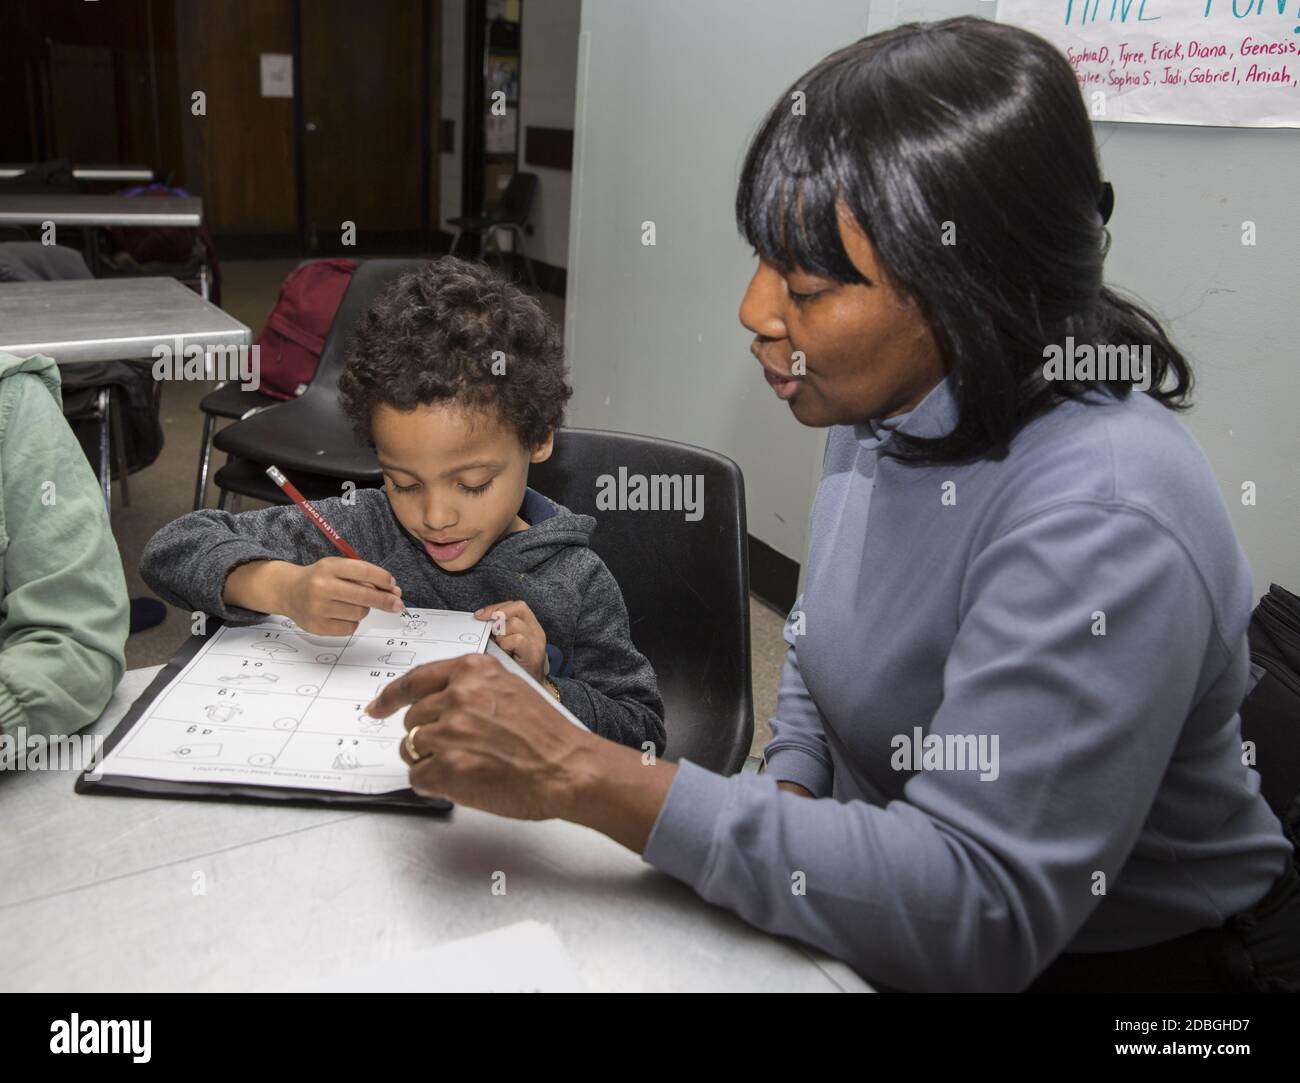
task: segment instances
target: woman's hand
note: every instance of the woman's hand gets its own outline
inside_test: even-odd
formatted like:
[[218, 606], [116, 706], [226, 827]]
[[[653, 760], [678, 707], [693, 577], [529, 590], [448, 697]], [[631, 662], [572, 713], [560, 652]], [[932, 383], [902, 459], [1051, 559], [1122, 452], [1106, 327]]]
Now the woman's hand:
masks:
[[595, 829], [641, 853], [676, 773], [676, 766], [657, 758], [645, 759], [636, 749], [620, 746], [573, 724], [523, 679], [506, 671], [499, 661], [481, 653], [420, 665], [385, 687], [366, 710], [374, 717], [385, 717], [410, 704], [404, 719], [407, 735], [401, 743], [401, 757], [411, 768], [411, 787], [424, 796], [441, 796], [465, 806], [519, 819], [563, 818]]
[[537, 619], [524, 601], [508, 601], [482, 607], [475, 612], [476, 617], [483, 620], [491, 619], [494, 624], [493, 637], [499, 646], [514, 658], [532, 677], [541, 682], [546, 677], [546, 635]]
[[568, 795], [576, 789], [582, 761], [596, 737], [576, 726], [549, 705], [523, 679], [506, 671], [499, 661], [482, 654], [474, 654], [418, 666], [384, 688], [367, 710], [375, 717], [385, 717], [405, 704], [411, 704], [403, 720], [409, 736], [401, 742], [401, 756], [411, 767], [411, 785], [420, 795], [444, 797], [464, 805], [519, 819], [544, 819], [561, 815]]

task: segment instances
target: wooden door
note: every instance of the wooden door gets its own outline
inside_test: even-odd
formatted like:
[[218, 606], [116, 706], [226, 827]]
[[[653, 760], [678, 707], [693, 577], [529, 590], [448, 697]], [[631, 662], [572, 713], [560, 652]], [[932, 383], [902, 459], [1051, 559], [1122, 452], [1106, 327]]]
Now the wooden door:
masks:
[[[429, 62], [439, 20], [438, 4], [419, 0], [312, 0], [301, 4], [301, 60], [304, 223], [309, 249], [347, 254], [359, 251], [415, 249], [427, 224], [426, 194], [437, 207], [435, 157], [429, 134], [437, 103], [428, 114], [423, 79], [437, 87], [437, 65]], [[356, 248], [340, 245], [344, 222], [356, 223]]]

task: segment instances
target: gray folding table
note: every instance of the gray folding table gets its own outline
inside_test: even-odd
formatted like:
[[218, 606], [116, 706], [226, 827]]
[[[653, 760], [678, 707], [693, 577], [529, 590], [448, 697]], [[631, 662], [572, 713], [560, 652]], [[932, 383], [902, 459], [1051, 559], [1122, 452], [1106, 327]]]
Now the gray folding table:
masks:
[[[93, 275], [97, 270], [97, 227], [135, 228], [175, 227], [198, 228], [203, 222], [202, 200], [198, 197], [175, 197], [161, 198], [59, 193], [46, 194], [0, 194], [0, 225], [23, 226], [42, 226], [48, 222], [57, 227], [81, 227], [85, 229], [85, 259]], [[200, 272], [201, 291], [204, 298], [208, 297], [208, 276], [206, 262]]]
[[[73, 164], [73, 175], [76, 180], [95, 182], [147, 183], [153, 180], [153, 169], [140, 165], [106, 164]], [[0, 178], [14, 178], [33, 168], [36, 163], [0, 163]]]
[[[569, 957], [581, 987], [589, 991], [871, 991], [871, 987], [842, 963], [787, 939], [770, 936], [711, 904], [602, 834], [559, 820], [524, 823], [460, 807], [444, 818], [329, 808], [299, 808], [235, 803], [75, 794], [72, 770], [0, 772], [0, 909], [14, 934], [6, 938], [0, 988], [9, 992], [250, 991], [366, 988], [377, 963], [403, 969], [384, 981], [415, 988], [439, 975], [420, 973], [422, 954], [449, 942], [529, 920], [551, 926]], [[161, 667], [128, 670], [102, 717], [86, 732], [106, 736]]]
[[[251, 329], [172, 278], [146, 277], [42, 282], [0, 283], [0, 350], [20, 356], [42, 354], [53, 357], [61, 366], [84, 362], [151, 358], [154, 347], [165, 344], [178, 351], [178, 360], [186, 348], [197, 343], [205, 348], [247, 346], [251, 341]], [[108, 387], [101, 390], [100, 471], [106, 504], [111, 509], [111, 466], [109, 459], [112, 400]], [[121, 480], [124, 502], [130, 502], [119, 427], [117, 448], [122, 460]], [[161, 387], [155, 381], [155, 396]]]

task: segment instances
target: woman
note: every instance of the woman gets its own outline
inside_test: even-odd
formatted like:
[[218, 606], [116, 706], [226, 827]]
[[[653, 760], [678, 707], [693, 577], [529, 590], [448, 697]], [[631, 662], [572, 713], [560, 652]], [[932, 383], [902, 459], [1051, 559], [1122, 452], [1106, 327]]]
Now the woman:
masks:
[[[831, 428], [812, 517], [806, 588], [785, 628], [789, 649], [764, 777], [718, 777], [690, 763], [643, 765], [636, 753], [573, 730], [491, 660], [477, 657], [425, 667], [387, 689], [373, 708], [382, 715], [410, 702], [406, 755], [415, 789], [509, 816], [565, 818], [599, 829], [757, 926], [820, 946], [883, 986], [900, 989], [1300, 988], [1300, 899], [1291, 846], [1242, 761], [1238, 709], [1247, 685], [1251, 579], [1208, 464], [1171, 411], [1186, 402], [1191, 372], [1152, 316], [1102, 286], [1109, 193], [1100, 176], [1091, 128], [1069, 62], [1045, 41], [1011, 26], [965, 18], [878, 33], [824, 59], [775, 104], [748, 152], [737, 198], [738, 223], [760, 260], [739, 312], [767, 380], [801, 424]], [[1078, 345], [1135, 346], [1134, 365], [1100, 374], [1045, 361]], [[792, 91], [803, 90], [807, 111], [791, 109]]]

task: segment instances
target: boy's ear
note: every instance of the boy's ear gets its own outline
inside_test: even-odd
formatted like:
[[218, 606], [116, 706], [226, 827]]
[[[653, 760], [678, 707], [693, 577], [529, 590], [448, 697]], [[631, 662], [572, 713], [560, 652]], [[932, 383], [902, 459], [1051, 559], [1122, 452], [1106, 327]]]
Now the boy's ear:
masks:
[[543, 462], [550, 458], [553, 452], [554, 436], [554, 431], [548, 434], [543, 443], [539, 444], [531, 453], [530, 458], [531, 463], [538, 463]]

